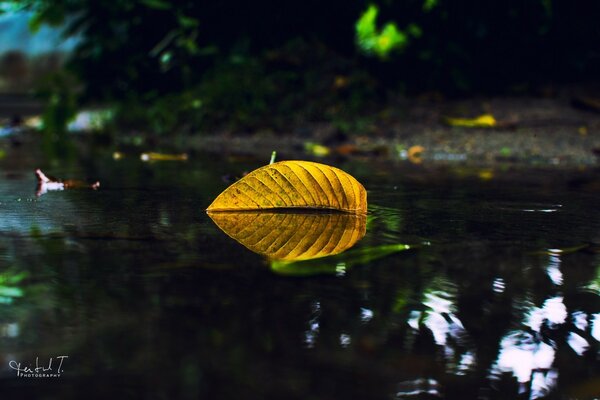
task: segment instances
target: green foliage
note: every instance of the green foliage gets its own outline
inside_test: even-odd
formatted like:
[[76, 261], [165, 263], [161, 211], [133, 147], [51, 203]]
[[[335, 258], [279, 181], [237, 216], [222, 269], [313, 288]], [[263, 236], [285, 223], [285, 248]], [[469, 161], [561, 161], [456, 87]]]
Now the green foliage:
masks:
[[[152, 131], [169, 132], [186, 126], [192, 129], [218, 125], [249, 130], [265, 125], [282, 126], [294, 120], [333, 121], [342, 131], [364, 130], [366, 111], [379, 95], [373, 86], [404, 90], [467, 91], [474, 89], [501, 90], [525, 82], [529, 87], [558, 78], [595, 76], [600, 65], [597, 55], [600, 36], [593, 16], [600, 12], [600, 3], [581, 5], [563, 0], [536, 0], [525, 3], [494, 2], [471, 4], [434, 0], [381, 1], [370, 5], [364, 2], [334, 2], [331, 7], [321, 7], [318, 2], [247, 2], [228, 0], [221, 3], [156, 0], [91, 1], [86, 0], [21, 0], [1, 3], [0, 10], [24, 9], [34, 13], [29, 25], [35, 31], [43, 24], [63, 26], [66, 35], [77, 35], [79, 42], [68, 63], [68, 70], [84, 84], [82, 92], [74, 99], [55, 83], [56, 94], [45, 97], [49, 102], [47, 124], [55, 129], [70, 118], [74, 100], [78, 103], [116, 102], [122, 118], [134, 125], [145, 121]], [[349, 85], [331, 85], [337, 75], [349, 80]], [[303, 40], [307, 49], [298, 52], [291, 45]], [[380, 14], [393, 21], [378, 25], [377, 19]], [[581, 15], [569, 20], [560, 15]], [[57, 99], [67, 103], [58, 107]], [[347, 63], [338, 62], [341, 54]]]
[[78, 108], [77, 96], [76, 92], [78, 84], [75, 78], [71, 75], [63, 71], [49, 74], [41, 83], [38, 90], [38, 96], [45, 100], [46, 107], [42, 117], [43, 121], [43, 130], [58, 136], [63, 136], [66, 131], [67, 125], [75, 116]]
[[398, 29], [394, 23], [387, 23], [379, 32], [376, 26], [377, 17], [379, 10], [376, 5], [370, 5], [366, 11], [361, 16], [356, 24], [356, 34], [357, 42], [361, 50], [368, 55], [375, 55], [383, 59], [387, 58], [393, 50], [401, 51], [408, 45], [408, 38], [406, 34]]
[[20, 286], [23, 281], [28, 278], [29, 274], [25, 271], [18, 271], [14, 268], [10, 268], [0, 273], [0, 304], [11, 304], [15, 298], [23, 297], [23, 290]]
[[424, 0], [422, 9], [423, 9], [424, 12], [429, 12], [433, 10], [438, 4], [438, 0]]

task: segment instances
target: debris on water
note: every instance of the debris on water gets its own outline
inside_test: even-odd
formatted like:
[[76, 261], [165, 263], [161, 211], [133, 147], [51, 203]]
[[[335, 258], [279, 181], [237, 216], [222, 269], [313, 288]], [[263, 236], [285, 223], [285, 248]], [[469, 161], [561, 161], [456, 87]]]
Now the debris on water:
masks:
[[410, 147], [407, 152], [407, 157], [409, 161], [415, 164], [419, 164], [422, 163], [422, 155], [425, 150], [424, 146], [416, 145]]
[[90, 188], [96, 191], [100, 186], [100, 182], [98, 181], [90, 184], [82, 181], [76, 180], [63, 180], [52, 177], [45, 174], [39, 169], [36, 169], [35, 172], [38, 184], [37, 185], [36, 196], [38, 197], [50, 191], [61, 191], [66, 189], [79, 188]]
[[143, 153], [140, 155], [140, 159], [145, 162], [154, 161], [187, 161], [189, 156], [185, 153], [177, 154], [167, 154], [161, 153], [149, 152], [147, 153]]

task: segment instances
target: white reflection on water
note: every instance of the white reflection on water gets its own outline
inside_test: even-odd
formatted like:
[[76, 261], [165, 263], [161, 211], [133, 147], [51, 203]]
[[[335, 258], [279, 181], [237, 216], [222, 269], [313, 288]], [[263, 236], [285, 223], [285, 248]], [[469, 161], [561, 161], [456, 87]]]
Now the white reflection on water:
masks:
[[[541, 341], [539, 333], [543, 324], [551, 329], [567, 322], [568, 313], [562, 297], [554, 297], [546, 300], [541, 307], [532, 307], [525, 319], [524, 325], [530, 327], [533, 332], [519, 331], [512, 331], [502, 339], [500, 353], [496, 363], [491, 371], [492, 378], [504, 372], [511, 373], [522, 385], [522, 391], [526, 392], [529, 383], [530, 399], [534, 399], [546, 396], [556, 386], [558, 378], [558, 371], [552, 368], [556, 351], [553, 342], [546, 343]], [[577, 333], [569, 332], [567, 339], [567, 343], [574, 352], [581, 356], [590, 346], [587, 340]], [[576, 328], [585, 331], [588, 327], [588, 317], [586, 313], [578, 311], [572, 314], [570, 320]], [[591, 330], [593, 336], [597, 320], [597, 313], [593, 318]], [[596, 329], [596, 334], [600, 333]]]
[[585, 330], [588, 326], [587, 315], [585, 312], [578, 311], [572, 314], [572, 321], [575, 326], [579, 329], [581, 330]]
[[[465, 336], [466, 332], [462, 323], [454, 314], [455, 308], [451, 299], [452, 294], [438, 291], [432, 291], [425, 294], [425, 301], [422, 303], [429, 308], [425, 312], [423, 320], [424, 325], [432, 332], [436, 344], [441, 345], [446, 345], [448, 337], [453, 338], [460, 341]], [[408, 322], [411, 327], [418, 329], [418, 322], [421, 318], [421, 312], [412, 312], [411, 317]], [[450, 347], [445, 350], [447, 354], [454, 353]]]
[[421, 396], [427, 394], [434, 396], [441, 396], [439, 389], [440, 385], [436, 380], [432, 379], [426, 379], [422, 378], [418, 379], [409, 381], [405, 381], [398, 383], [398, 389], [396, 395], [397, 398], [405, 398], [411, 396]]
[[[528, 395], [530, 400], [548, 396], [557, 385], [559, 373], [554, 364], [558, 345], [553, 340], [544, 340], [543, 329], [555, 330], [561, 324], [572, 323], [575, 331], [590, 332], [596, 340], [600, 340], [600, 314], [589, 315], [581, 311], [568, 312], [563, 296], [555, 296], [546, 299], [539, 308], [530, 302], [519, 328], [509, 331], [501, 341], [498, 356], [488, 373], [491, 380], [498, 379], [502, 373], [510, 373], [519, 383], [519, 393]], [[465, 375], [476, 367], [478, 354], [470, 344], [469, 334], [457, 316], [456, 301], [457, 287], [446, 281], [438, 279], [425, 292], [423, 301], [424, 309], [411, 311], [407, 321], [408, 325], [416, 331], [426, 328], [430, 331], [436, 344], [442, 346], [448, 374]], [[590, 344], [580, 333], [570, 332], [567, 337], [567, 344], [576, 354], [581, 355], [590, 348]], [[552, 254], [546, 270], [554, 285], [558, 286], [563, 284], [563, 276], [560, 270], [560, 257]], [[399, 397], [430, 393], [427, 389], [413, 387], [396, 393]], [[493, 290], [497, 293], [502, 293], [505, 289], [504, 281], [500, 278], [493, 281]], [[427, 381], [423, 379], [412, 383], [414, 387]]]
[[367, 308], [361, 308], [361, 321], [364, 323], [369, 322], [373, 317], [373, 311]]
[[350, 335], [346, 334], [347, 333], [342, 333], [340, 336], [339, 341], [341, 346], [344, 347], [348, 347], [351, 343], [351, 339]]
[[533, 370], [550, 369], [554, 360], [555, 354], [555, 350], [549, 345], [545, 343], [536, 341], [533, 336], [522, 331], [512, 331], [502, 339], [500, 353], [495, 368], [501, 372], [509, 372], [521, 383], [530, 382]]
[[552, 327], [552, 326], [564, 323], [567, 317], [567, 309], [563, 302], [563, 297], [555, 297], [546, 300], [541, 308], [533, 307], [529, 313], [526, 325], [530, 326], [532, 330], [539, 332], [542, 325], [545, 321]]
[[579, 355], [582, 355], [589, 347], [589, 343], [582, 337], [578, 334], [573, 332], [570, 332], [568, 337], [567, 342], [572, 349]]
[[320, 302], [316, 301], [312, 304], [312, 312], [311, 317], [309, 320], [309, 329], [305, 333], [305, 343], [308, 348], [314, 347], [317, 337], [319, 333], [319, 320], [321, 312]]
[[493, 291], [497, 293], [503, 293], [505, 289], [505, 283], [504, 279], [500, 278], [496, 278], [493, 282]]
[[460, 360], [458, 365], [456, 374], [459, 375], [464, 375], [470, 370], [474, 367], [476, 366], [476, 358], [473, 352], [470, 351], [464, 354], [463, 354]]
[[591, 334], [596, 340], [600, 342], [600, 313], [598, 313], [593, 315], [592, 323], [591, 324], [592, 328], [591, 330]]
[[544, 373], [540, 371], [534, 372], [532, 378], [530, 399], [535, 399], [543, 397], [549, 394], [552, 389], [556, 386], [558, 378], [558, 372], [555, 370], [550, 370]]
[[[545, 396], [556, 386], [558, 375], [557, 371], [551, 368], [555, 358], [555, 349], [550, 345], [540, 341], [538, 337], [524, 331], [512, 331], [501, 341], [501, 349], [496, 364], [492, 369], [492, 375], [496, 375], [500, 372], [510, 372], [521, 384], [521, 391], [525, 393], [527, 389], [525, 384], [530, 382], [530, 400]], [[553, 327], [566, 321], [568, 314], [562, 297], [557, 296], [546, 300], [541, 307], [532, 307], [526, 317], [525, 325], [530, 327], [533, 332], [540, 332], [542, 325]], [[557, 284], [554, 278], [553, 283]]]
[[562, 285], [563, 281], [563, 275], [560, 269], [561, 258], [557, 255], [549, 255], [549, 262], [546, 268], [546, 272], [553, 283], [558, 286]]

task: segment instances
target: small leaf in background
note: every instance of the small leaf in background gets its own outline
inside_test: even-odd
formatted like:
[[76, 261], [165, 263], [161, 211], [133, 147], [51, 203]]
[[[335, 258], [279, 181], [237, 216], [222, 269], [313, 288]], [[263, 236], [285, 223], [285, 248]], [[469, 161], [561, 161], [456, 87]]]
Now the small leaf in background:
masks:
[[486, 128], [495, 127], [497, 124], [497, 122], [493, 115], [489, 114], [484, 114], [474, 118], [470, 119], [466, 118], [454, 118], [448, 117], [444, 118], [444, 122], [449, 125], [454, 127], [477, 128]]
[[478, 174], [479, 179], [484, 180], [484, 181], [493, 179], [494, 175], [494, 174], [493, 170], [489, 169], [483, 169], [479, 171], [478, 170], [477, 176]]
[[217, 213], [209, 213], [210, 217], [223, 232], [253, 252], [266, 256], [270, 259], [283, 260], [305, 260], [328, 256], [340, 253], [350, 248], [363, 237], [366, 231], [366, 216], [343, 213], [285, 213], [263, 212], [221, 212]]
[[415, 164], [418, 164], [422, 163], [422, 154], [425, 150], [424, 146], [416, 145], [410, 147], [407, 152], [407, 157], [409, 161]]
[[384, 245], [351, 250], [345, 253], [319, 259], [298, 261], [273, 260], [270, 265], [273, 272], [281, 275], [292, 276], [310, 276], [326, 274], [338, 274], [345, 273], [348, 269], [361, 264], [366, 264], [396, 253], [419, 247], [416, 245], [396, 244]]
[[180, 154], [167, 154], [161, 153], [149, 152], [147, 153], [143, 153], [140, 155], [140, 159], [147, 162], [150, 161], [188, 161], [188, 155], [184, 153]]
[[310, 209], [335, 210], [360, 214], [365, 214], [367, 210], [367, 197], [365, 188], [352, 176], [341, 170], [327, 165], [305, 161], [283, 161], [262, 167], [250, 173], [230, 186], [218, 196], [208, 208], [208, 212], [222, 211], [284, 209]]
[[306, 152], [315, 156], [322, 157], [329, 155], [331, 151], [328, 146], [321, 145], [317, 143], [309, 142], [305, 142], [304, 144], [304, 148]]

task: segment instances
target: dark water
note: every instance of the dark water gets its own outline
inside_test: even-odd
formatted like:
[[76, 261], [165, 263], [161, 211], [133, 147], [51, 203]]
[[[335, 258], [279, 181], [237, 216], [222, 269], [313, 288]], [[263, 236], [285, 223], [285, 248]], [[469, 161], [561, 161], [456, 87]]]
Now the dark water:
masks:
[[[223, 175], [236, 175], [264, 164], [253, 160], [220, 159], [196, 155], [188, 162], [143, 163], [132, 157], [117, 161], [102, 152], [68, 164], [40, 161], [46, 170], [62, 177], [100, 179], [101, 190], [55, 191], [36, 197], [32, 169], [39, 166], [34, 160], [3, 161], [0, 184], [0, 389], [3, 398], [294, 399], [492, 398], [600, 398], [600, 223], [598, 191], [543, 184], [424, 175], [410, 180], [402, 172], [358, 162], [336, 164], [356, 176], [369, 190], [369, 213], [366, 236], [345, 253], [308, 265], [292, 265], [282, 270], [261, 255], [253, 253], [220, 231], [203, 210], [226, 185]], [[35, 368], [35, 362], [58, 370], [59, 357], [64, 355], [61, 377], [18, 377], [12, 361]], [[388, 250], [399, 243], [411, 245], [409, 250]]]

